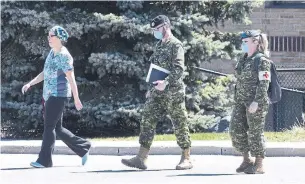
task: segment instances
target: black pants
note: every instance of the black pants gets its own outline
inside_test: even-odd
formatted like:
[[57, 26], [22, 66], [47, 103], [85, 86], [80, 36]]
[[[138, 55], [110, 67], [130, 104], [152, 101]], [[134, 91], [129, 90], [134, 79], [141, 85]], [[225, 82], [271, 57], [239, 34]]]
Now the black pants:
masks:
[[37, 162], [41, 164], [46, 167], [53, 167], [52, 159], [52, 155], [56, 138], [56, 135], [73, 151], [79, 156], [82, 157], [88, 152], [91, 146], [90, 142], [80, 137], [76, 136], [68, 130], [62, 126], [63, 115], [63, 111], [66, 103], [67, 103], [68, 99], [64, 97], [55, 97], [51, 96], [45, 103], [44, 119], [44, 128], [42, 145]]

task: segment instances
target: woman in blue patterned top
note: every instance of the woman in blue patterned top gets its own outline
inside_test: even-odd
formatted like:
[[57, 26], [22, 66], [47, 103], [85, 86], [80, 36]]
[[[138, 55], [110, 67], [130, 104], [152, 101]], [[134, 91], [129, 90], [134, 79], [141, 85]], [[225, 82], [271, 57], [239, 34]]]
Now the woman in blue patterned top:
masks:
[[72, 150], [79, 156], [82, 158], [82, 166], [86, 163], [91, 143], [88, 141], [75, 135], [62, 126], [63, 114], [64, 107], [68, 100], [72, 96], [71, 91], [72, 91], [76, 109], [80, 111], [83, 107], [78, 95], [78, 89], [76, 84], [73, 66], [73, 59], [66, 47], [61, 44], [67, 41], [69, 35], [65, 29], [59, 26], [54, 26], [49, 32], [48, 39], [51, 50], [48, 55], [45, 62], [43, 71], [30, 82], [23, 86], [22, 93], [24, 93], [32, 86], [44, 80], [43, 91], [43, 96], [45, 109], [44, 110], [44, 128], [42, 146], [37, 161], [31, 163], [31, 166], [39, 168], [46, 167], [53, 167], [52, 159], [52, 155], [56, 138], [56, 135]]

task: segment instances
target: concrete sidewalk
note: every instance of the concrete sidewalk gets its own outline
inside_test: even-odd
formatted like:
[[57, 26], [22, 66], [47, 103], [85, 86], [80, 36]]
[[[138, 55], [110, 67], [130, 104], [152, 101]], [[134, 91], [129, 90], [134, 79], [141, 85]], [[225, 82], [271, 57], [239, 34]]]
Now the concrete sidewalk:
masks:
[[[92, 147], [90, 151], [90, 155], [133, 155], [137, 154], [138, 149], [139, 145], [138, 141], [92, 141]], [[230, 141], [192, 141], [192, 147], [191, 154], [196, 155], [240, 155], [233, 149]], [[277, 157], [294, 156], [305, 157], [305, 142], [266, 142], [267, 152], [267, 156], [272, 157]], [[40, 150], [42, 140], [1, 140], [1, 153], [10, 154], [38, 154]], [[152, 155], [178, 155], [182, 152], [175, 141], [155, 141], [152, 146], [150, 153]], [[54, 154], [74, 154], [61, 140], [57, 140], [55, 144]]]

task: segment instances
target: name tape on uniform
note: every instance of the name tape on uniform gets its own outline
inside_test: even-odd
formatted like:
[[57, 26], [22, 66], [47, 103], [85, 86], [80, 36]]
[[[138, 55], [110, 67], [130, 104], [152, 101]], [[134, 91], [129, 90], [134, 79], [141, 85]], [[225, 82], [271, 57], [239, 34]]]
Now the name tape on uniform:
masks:
[[270, 72], [268, 71], [259, 71], [259, 79], [260, 81], [265, 80], [269, 80], [270, 82], [271, 75], [270, 77]]

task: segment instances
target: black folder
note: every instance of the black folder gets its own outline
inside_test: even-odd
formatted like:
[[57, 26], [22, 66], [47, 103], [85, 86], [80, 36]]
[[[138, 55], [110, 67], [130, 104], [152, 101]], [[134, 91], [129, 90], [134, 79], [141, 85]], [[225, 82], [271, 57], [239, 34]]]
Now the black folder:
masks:
[[146, 82], [151, 83], [152, 83], [158, 80], [164, 80], [170, 73], [170, 71], [159, 66], [154, 64], [151, 64], [146, 78]]

